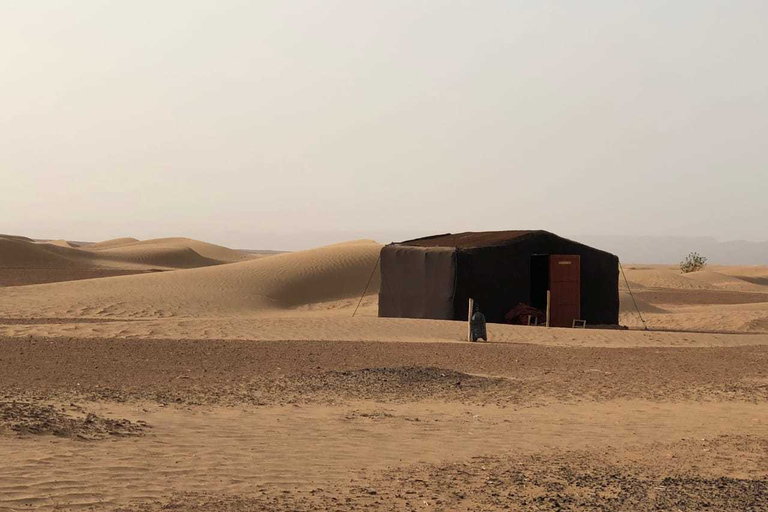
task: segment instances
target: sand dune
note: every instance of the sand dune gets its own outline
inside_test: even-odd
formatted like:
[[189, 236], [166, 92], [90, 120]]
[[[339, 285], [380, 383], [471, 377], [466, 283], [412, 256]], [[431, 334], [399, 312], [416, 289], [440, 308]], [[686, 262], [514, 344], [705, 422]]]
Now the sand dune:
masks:
[[5, 239], [19, 241], [29, 242], [33, 242], [36, 241], [32, 239], [27, 237], [16, 235], [12, 235], [0, 234], [0, 239]]
[[[185, 268], [207, 264], [229, 263], [251, 259], [249, 255], [229, 248], [187, 238], [164, 238], [141, 241], [133, 239], [119, 239], [87, 246], [83, 249], [95, 253], [107, 260], [113, 261], [134, 262], [142, 263], [147, 262], [158, 263], [177, 268]], [[202, 258], [197, 261], [187, 259], [192, 252]], [[173, 259], [175, 254], [178, 259]]]
[[121, 237], [91, 244], [87, 245], [90, 250], [99, 250], [108, 248], [112, 248], [135, 243], [140, 241], [135, 238], [129, 237]]
[[[378, 257], [381, 245], [370, 241], [359, 241], [295, 253], [289, 253], [230, 264], [170, 272], [40, 285], [7, 289], [0, 300], [0, 315], [4, 316], [93, 317], [153, 318], [175, 316], [197, 317], [268, 313], [273, 310], [282, 310], [359, 296], [367, 283]], [[375, 276], [367, 293], [376, 294], [379, 288], [379, 276]]]
[[249, 260], [255, 256], [224, 247], [186, 238], [165, 238], [142, 241], [131, 238], [122, 238], [94, 244], [80, 245], [63, 240], [43, 241], [35, 241], [24, 237], [0, 235], [0, 269], [18, 268], [31, 269], [66, 269], [70, 270], [103, 269], [117, 269], [137, 271], [144, 270], [167, 270], [202, 267]]
[[193, 268], [237, 262], [252, 259], [250, 255], [220, 246], [186, 238], [165, 238], [152, 240], [127, 242], [96, 247], [95, 249], [89, 246], [84, 249], [94, 255], [102, 265], [120, 267], [137, 265], [165, 269]]
[[35, 243], [42, 244], [46, 244], [60, 247], [71, 248], [79, 248], [80, 246], [79, 244], [61, 239], [57, 240], [38, 241]]
[[48, 268], [52, 267], [63, 268], [88, 266], [91, 258], [77, 249], [50, 244], [42, 244], [29, 240], [25, 240], [21, 237], [12, 237], [0, 236], [0, 267], [7, 268], [28, 268], [33, 267]]
[[207, 258], [190, 248], [170, 245], [152, 245], [146, 246], [131, 245], [112, 249], [101, 250], [98, 254], [99, 264], [106, 266], [124, 267], [131, 266], [143, 266], [161, 269], [170, 269], [193, 268], [216, 265], [229, 262]]
[[139, 274], [149, 272], [205, 267], [254, 259], [259, 256], [187, 238], [165, 238], [141, 241], [134, 238], [121, 238], [93, 244], [87, 243], [74, 243], [66, 240], [38, 241], [19, 236], [0, 235], [0, 287], [10, 287]]

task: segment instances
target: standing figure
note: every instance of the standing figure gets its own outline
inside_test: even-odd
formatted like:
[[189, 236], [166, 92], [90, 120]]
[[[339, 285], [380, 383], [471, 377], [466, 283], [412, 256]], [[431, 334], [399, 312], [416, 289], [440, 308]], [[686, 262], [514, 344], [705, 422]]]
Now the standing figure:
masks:
[[476, 342], [478, 339], [482, 339], [483, 341], [487, 341], [486, 320], [484, 315], [480, 311], [476, 304], [474, 308], [475, 311], [472, 316], [470, 321], [470, 325], [471, 337], [472, 342]]

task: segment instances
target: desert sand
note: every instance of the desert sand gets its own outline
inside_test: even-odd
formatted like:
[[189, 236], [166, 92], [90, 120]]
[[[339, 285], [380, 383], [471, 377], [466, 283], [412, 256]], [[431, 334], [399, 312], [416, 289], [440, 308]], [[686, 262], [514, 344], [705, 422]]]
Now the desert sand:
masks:
[[168, 238], [140, 241], [134, 238], [120, 238], [92, 244], [82, 244], [63, 240], [37, 241], [26, 237], [0, 234], [0, 286], [24, 285], [161, 271], [209, 266], [251, 259], [255, 256], [212, 244], [185, 238]]
[[377, 318], [379, 244], [364, 239], [311, 250], [262, 257], [184, 238], [139, 241], [129, 237], [91, 244], [1, 236], [0, 247], [0, 411], [0, 510], [343, 510], [768, 510], [768, 267], [713, 267], [685, 276], [672, 266], [624, 264], [629, 288], [621, 280], [621, 330], [563, 329], [491, 325], [489, 343], [464, 343], [466, 325], [458, 322]]

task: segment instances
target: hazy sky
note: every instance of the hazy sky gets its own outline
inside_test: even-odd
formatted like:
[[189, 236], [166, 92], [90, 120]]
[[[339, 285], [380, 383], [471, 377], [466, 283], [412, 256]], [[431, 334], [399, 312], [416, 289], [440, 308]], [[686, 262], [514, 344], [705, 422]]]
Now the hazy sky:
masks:
[[709, 235], [722, 239], [768, 240], [768, 4], [765, 0], [519, 1], [318, 0], [276, 1], [88, 1], [0, 0], [0, 233], [93, 240], [124, 236], [149, 237], [183, 235], [237, 247], [294, 249], [354, 237], [374, 237], [383, 241], [446, 231], [541, 228], [564, 234]]

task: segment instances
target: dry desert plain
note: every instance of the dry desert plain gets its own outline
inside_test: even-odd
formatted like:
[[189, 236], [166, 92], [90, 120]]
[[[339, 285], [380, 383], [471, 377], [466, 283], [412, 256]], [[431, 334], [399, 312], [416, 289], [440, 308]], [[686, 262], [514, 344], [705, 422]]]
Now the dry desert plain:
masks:
[[247, 253], [184, 238], [141, 241], [127, 238], [92, 244], [1, 236], [0, 253], [0, 510], [242, 511], [379, 510], [622, 510], [629, 511], [768, 510], [768, 267], [715, 267], [683, 276], [675, 267], [625, 265], [626, 274], [650, 331], [645, 331], [624, 286], [621, 320], [630, 330], [555, 329], [490, 325], [490, 343], [466, 344], [464, 323], [376, 318], [379, 277], [375, 274], [355, 318], [351, 317], [376, 262], [380, 244], [362, 240], [301, 252], [270, 255]]

